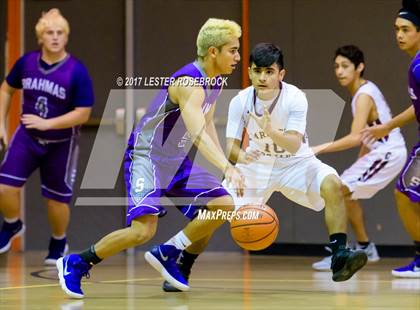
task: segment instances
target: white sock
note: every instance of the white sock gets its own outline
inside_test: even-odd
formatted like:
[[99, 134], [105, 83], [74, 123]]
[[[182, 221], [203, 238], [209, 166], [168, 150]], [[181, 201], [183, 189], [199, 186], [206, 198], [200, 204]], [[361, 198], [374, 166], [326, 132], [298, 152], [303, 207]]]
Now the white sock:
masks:
[[189, 239], [183, 232], [184, 231], [181, 231], [173, 237], [164, 244], [176, 246], [174, 247], [178, 248], [176, 249], [183, 250], [192, 244], [192, 243]]
[[56, 236], [53, 234], [52, 233], [52, 238], [56, 240], [61, 240], [65, 238], [66, 238], [66, 234], [64, 234], [60, 236]]
[[4, 218], [4, 221], [10, 224], [16, 223], [19, 219], [19, 217], [15, 217], [17, 218]]

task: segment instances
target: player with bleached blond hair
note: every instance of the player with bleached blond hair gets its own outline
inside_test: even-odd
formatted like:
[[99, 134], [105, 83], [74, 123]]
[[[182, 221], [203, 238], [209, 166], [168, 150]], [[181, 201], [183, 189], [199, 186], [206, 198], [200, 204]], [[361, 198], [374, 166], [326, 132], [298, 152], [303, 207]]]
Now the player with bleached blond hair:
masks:
[[58, 9], [54, 8], [47, 12], [43, 13], [41, 17], [38, 21], [35, 27], [35, 32], [38, 39], [38, 43], [41, 44], [42, 42], [42, 38], [41, 38], [43, 34], [47, 29], [48, 28], [54, 25], [59, 26], [64, 34], [68, 37], [70, 33], [70, 29], [68, 21], [63, 17]]
[[[48, 218], [52, 232], [48, 253], [44, 264], [55, 265], [57, 259], [64, 255], [67, 248], [66, 232], [70, 216], [69, 204], [72, 198], [78, 153], [79, 126], [88, 120], [94, 100], [92, 83], [87, 70], [81, 62], [65, 50], [70, 30], [69, 25], [58, 9], [51, 9], [40, 17], [34, 29], [41, 49], [27, 53], [17, 61], [1, 86], [0, 93], [0, 139], [8, 149], [0, 168], [0, 213], [5, 217], [0, 234], [0, 253], [8, 252], [12, 240], [24, 232], [25, 227], [19, 216], [21, 188], [33, 171], [39, 168], [41, 177], [41, 191], [47, 202]], [[6, 120], [12, 96], [17, 89], [23, 89], [23, 100], [21, 122], [9, 144], [6, 127]]]
[[[65, 254], [67, 247], [66, 232], [70, 216], [69, 204], [72, 198], [78, 152], [79, 126], [88, 120], [94, 99], [91, 79], [84, 65], [65, 50], [70, 30], [69, 24], [58, 9], [52, 9], [42, 15], [35, 27], [40, 50], [27, 53], [17, 61], [1, 86], [0, 93], [0, 139], [8, 149], [0, 168], [0, 211], [4, 218], [3, 226], [0, 232], [0, 254], [10, 250], [11, 240], [24, 233], [25, 227], [19, 216], [20, 192], [27, 179], [35, 169], [39, 168], [41, 175], [41, 193], [47, 199], [48, 218], [52, 232], [45, 264], [54, 266], [57, 259]], [[12, 96], [17, 89], [23, 89], [23, 101], [21, 122], [9, 144], [6, 127], [6, 120]]]
[[[185, 228], [165, 243], [154, 247], [144, 255], [146, 259], [167, 281], [180, 290], [185, 291], [189, 289], [189, 284], [178, 268], [176, 262], [180, 253], [194, 242], [208, 238], [217, 228], [223, 224], [224, 220], [200, 220], [195, 217], [199, 209], [204, 207], [214, 212], [218, 210], [232, 211], [234, 208], [232, 199], [219, 180], [205, 169], [192, 162], [194, 156], [198, 150], [207, 160], [224, 173], [225, 177], [241, 195], [243, 188], [243, 177], [224, 155], [217, 136], [213, 118], [217, 99], [222, 89], [219, 83], [214, 86], [196, 84], [204, 78], [223, 79], [219, 76], [231, 74], [240, 60], [239, 49], [240, 26], [233, 21], [211, 18], [200, 29], [197, 39], [197, 60], [184, 66], [170, 77], [175, 82], [168, 86], [164, 86], [149, 106], [147, 112], [130, 136], [125, 158], [125, 178], [129, 201], [127, 212], [127, 226], [107, 235], [82, 253], [69, 255], [59, 260], [57, 264], [61, 286], [68, 295], [75, 298], [82, 298], [81, 281], [82, 276], [87, 275], [91, 267], [102, 260], [128, 248], [144, 244], [154, 236], [157, 228], [158, 217], [165, 215], [166, 211], [160, 202], [160, 198], [165, 196], [174, 200], [177, 207], [186, 217], [192, 219]], [[190, 151], [185, 150], [186, 145], [190, 145]]]
[[[274, 192], [278, 191], [295, 203], [316, 211], [325, 210], [325, 220], [328, 228], [330, 243], [333, 253], [333, 258], [329, 266], [333, 272], [332, 279], [339, 282], [348, 280], [356, 272], [365, 265], [367, 258], [363, 251], [352, 251], [346, 248], [346, 213], [341, 189], [341, 182], [336, 171], [316, 158], [310, 148], [306, 132], [306, 119], [308, 104], [305, 94], [295, 86], [283, 81], [286, 73], [282, 51], [273, 43], [260, 43], [255, 46], [250, 55], [248, 72], [252, 85], [240, 91], [230, 102], [226, 132], [227, 149], [229, 158], [245, 177], [245, 187], [243, 197], [237, 197], [234, 191], [230, 191], [235, 200], [236, 209], [246, 205], [256, 205], [266, 203]], [[179, 267], [184, 276], [189, 277], [194, 261], [207, 245], [206, 240], [200, 240], [184, 251], [179, 262]], [[177, 292], [176, 288], [164, 281], [163, 290], [167, 292]], [[244, 150], [242, 145], [245, 130], [249, 137], [249, 146]], [[193, 248], [196, 256], [189, 255]], [[229, 191], [230, 186], [224, 183]]]

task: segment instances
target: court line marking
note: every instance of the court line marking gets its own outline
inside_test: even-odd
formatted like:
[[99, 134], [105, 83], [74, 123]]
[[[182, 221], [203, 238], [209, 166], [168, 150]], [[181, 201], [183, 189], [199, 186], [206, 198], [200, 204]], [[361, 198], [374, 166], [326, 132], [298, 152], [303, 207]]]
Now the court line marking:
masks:
[[[83, 285], [89, 285], [101, 283], [120, 283], [133, 282], [137, 282], [154, 280], [158, 280], [162, 279], [157, 277], [155, 278], [138, 278], [132, 279], [112, 280], [97, 281], [87, 282], [83, 282]], [[59, 282], [58, 284], [46, 284], [30, 285], [20, 286], [6, 287], [0, 288], [0, 291], [10, 290], [19, 289], [41, 288], [44, 287], [56, 287], [60, 286]]]
[[[108, 280], [89, 282], [83, 282], [84, 285], [88, 285], [104, 283], [121, 283], [138, 282], [147, 281], [164, 280], [158, 276], [154, 278], [138, 278], [128, 279], [112, 280]], [[301, 282], [321, 282], [332, 281], [329, 279], [273, 279], [249, 279], [249, 281], [254, 282]], [[17, 289], [26, 289], [48, 287], [58, 287], [61, 285], [59, 284], [48, 284], [30, 285], [20, 286], [6, 287], [0, 288], [0, 291], [12, 290]], [[194, 279], [194, 282], [198, 282], [207, 281], [214, 282], [227, 281], [232, 282], [243, 281], [243, 278], [202, 278], [198, 279]], [[359, 283], [392, 283], [392, 280], [355, 280]], [[335, 281], [330, 283], [336, 283]]]

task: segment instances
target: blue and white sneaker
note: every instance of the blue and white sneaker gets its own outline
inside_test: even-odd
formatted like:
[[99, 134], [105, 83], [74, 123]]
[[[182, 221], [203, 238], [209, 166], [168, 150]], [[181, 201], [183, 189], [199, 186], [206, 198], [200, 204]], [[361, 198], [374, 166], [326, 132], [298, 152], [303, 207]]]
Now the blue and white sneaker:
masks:
[[80, 299], [84, 297], [83, 291], [81, 289], [81, 280], [83, 276], [90, 277], [89, 270], [91, 267], [88, 263], [84, 262], [80, 256], [76, 254], [72, 254], [61, 258], [57, 259], [56, 265], [58, 270], [58, 275], [61, 286], [65, 293], [71, 297]]
[[44, 265], [55, 266], [56, 266], [57, 259], [66, 255], [69, 249], [66, 238], [64, 238], [60, 240], [54, 239], [52, 236], [50, 239], [48, 255], [46, 257], [44, 261]]
[[7, 252], [10, 249], [12, 240], [23, 234], [25, 230], [25, 226], [23, 224], [21, 220], [19, 220], [13, 223], [8, 223], [4, 221], [3, 224], [2, 228], [0, 232], [0, 254]]
[[405, 266], [392, 270], [392, 275], [396, 277], [409, 278], [420, 278], [420, 255], [416, 255], [416, 256], [412, 262], [406, 266]]
[[177, 260], [182, 250], [177, 249], [176, 247], [171, 245], [161, 244], [162, 245], [155, 246], [149, 251], [145, 252], [145, 258], [148, 263], [155, 269], [173, 286], [178, 289], [182, 291], [189, 291], [189, 286], [188, 281], [184, 278], [177, 265]]

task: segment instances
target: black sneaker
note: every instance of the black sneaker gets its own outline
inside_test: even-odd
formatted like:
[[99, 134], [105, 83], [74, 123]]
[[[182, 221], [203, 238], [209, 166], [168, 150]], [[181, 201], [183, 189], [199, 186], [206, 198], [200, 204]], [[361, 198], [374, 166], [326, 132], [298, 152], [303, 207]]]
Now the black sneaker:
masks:
[[332, 258], [331, 268], [333, 273], [332, 280], [338, 282], [345, 281], [349, 279], [359, 270], [367, 263], [367, 255], [363, 250], [359, 250], [353, 251], [349, 249], [343, 249], [337, 251]]
[[[169, 282], [165, 280], [163, 283], [162, 287], [163, 291], [168, 292], [180, 292], [182, 291], [178, 289], [171, 285]], [[191, 269], [185, 270], [181, 264], [177, 264], [179, 269], [181, 273], [188, 282], [191, 271]]]
[[13, 223], [8, 223], [4, 221], [3, 224], [2, 228], [0, 232], [0, 254], [9, 251], [11, 244], [12, 240], [23, 234], [25, 230], [25, 226], [23, 224], [21, 220], [19, 220]]
[[44, 261], [44, 265], [56, 266], [56, 262], [60, 257], [64, 257], [67, 253], [69, 249], [66, 238], [65, 238], [58, 240], [51, 237], [50, 239], [48, 255], [46, 257]]

